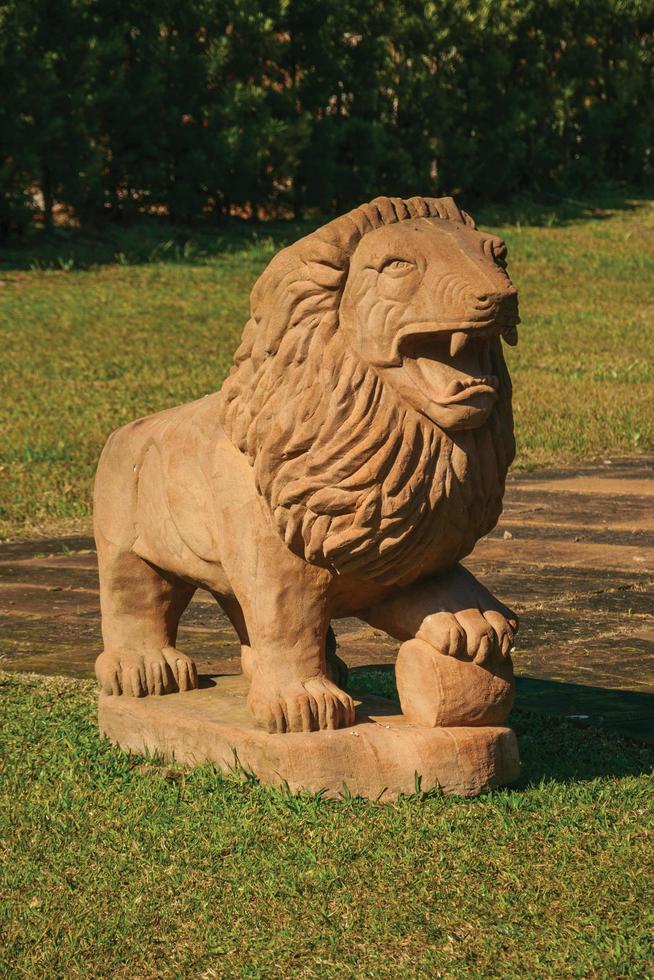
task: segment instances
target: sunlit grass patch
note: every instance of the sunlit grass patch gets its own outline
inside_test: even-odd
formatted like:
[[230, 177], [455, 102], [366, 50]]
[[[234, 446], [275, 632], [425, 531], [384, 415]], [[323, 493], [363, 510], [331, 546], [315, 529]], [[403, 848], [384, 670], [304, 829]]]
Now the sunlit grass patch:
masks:
[[[176, 976], [498, 976], [646, 976], [652, 961], [653, 752], [611, 736], [531, 714], [516, 718], [524, 771], [520, 784], [474, 800], [459, 800], [432, 793], [381, 806], [350, 798], [336, 803], [310, 796], [293, 797], [204, 768], [192, 772], [127, 756], [97, 736], [93, 683], [0, 674], [1, 717], [0, 808], [2, 976]], [[367, 685], [382, 693], [373, 672]]]

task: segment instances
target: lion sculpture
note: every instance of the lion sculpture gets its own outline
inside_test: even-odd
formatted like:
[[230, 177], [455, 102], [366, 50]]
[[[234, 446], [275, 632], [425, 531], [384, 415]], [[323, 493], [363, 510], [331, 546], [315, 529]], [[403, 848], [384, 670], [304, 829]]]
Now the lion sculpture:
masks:
[[418, 639], [438, 657], [478, 666], [509, 662], [517, 618], [459, 564], [500, 516], [506, 473], [514, 454], [511, 387], [501, 342], [517, 343], [518, 295], [507, 274], [505, 245], [497, 236], [481, 232], [451, 198], [379, 198], [333, 221], [278, 253], [254, 284], [250, 315], [229, 376], [219, 393], [130, 423], [111, 435], [100, 459], [95, 488], [95, 526], [100, 574], [104, 648], [95, 668], [104, 693], [140, 697], [193, 689], [198, 683], [194, 662], [175, 648], [179, 620], [198, 587], [211, 592], [238, 632], [249, 687], [248, 706], [258, 726], [275, 733], [341, 728], [354, 723], [354, 702], [343, 689], [343, 664], [336, 656], [330, 620], [353, 615], [403, 641]]

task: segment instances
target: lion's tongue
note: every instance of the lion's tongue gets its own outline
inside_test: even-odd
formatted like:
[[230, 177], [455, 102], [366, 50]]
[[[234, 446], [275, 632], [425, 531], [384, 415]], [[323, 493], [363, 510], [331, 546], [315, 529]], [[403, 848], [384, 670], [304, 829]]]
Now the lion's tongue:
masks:
[[451, 367], [437, 360], [427, 357], [416, 357], [415, 363], [428, 391], [431, 396], [442, 395], [454, 380], [454, 375]]

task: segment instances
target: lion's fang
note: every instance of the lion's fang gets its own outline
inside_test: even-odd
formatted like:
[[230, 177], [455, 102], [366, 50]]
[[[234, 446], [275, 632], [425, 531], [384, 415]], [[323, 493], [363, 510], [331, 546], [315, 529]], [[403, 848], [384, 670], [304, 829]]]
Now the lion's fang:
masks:
[[518, 333], [517, 326], [511, 325], [502, 330], [502, 335], [507, 344], [511, 346], [515, 346], [518, 341]]
[[450, 339], [450, 355], [453, 359], [463, 349], [468, 340], [468, 335], [464, 332], [458, 331], [452, 333]]

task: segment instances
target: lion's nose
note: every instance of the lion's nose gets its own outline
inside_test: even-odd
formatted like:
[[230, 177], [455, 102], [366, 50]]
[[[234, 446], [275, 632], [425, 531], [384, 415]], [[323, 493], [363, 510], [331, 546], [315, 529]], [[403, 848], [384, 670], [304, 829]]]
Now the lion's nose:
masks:
[[476, 297], [478, 301], [484, 309], [492, 309], [497, 317], [503, 320], [515, 320], [518, 315], [518, 292], [515, 287], [511, 286], [504, 290], [480, 294]]

